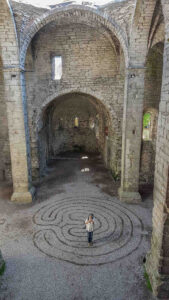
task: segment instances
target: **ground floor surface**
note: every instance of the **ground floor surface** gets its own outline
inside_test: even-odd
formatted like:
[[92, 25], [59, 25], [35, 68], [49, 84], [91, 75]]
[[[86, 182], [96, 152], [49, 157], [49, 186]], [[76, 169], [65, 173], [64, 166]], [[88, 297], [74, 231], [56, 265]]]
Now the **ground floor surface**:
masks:
[[[92, 155], [67, 153], [50, 162], [49, 168], [37, 189], [37, 197], [33, 204], [25, 205], [16, 205], [8, 200], [10, 191], [9, 187], [1, 188], [0, 198], [0, 245], [6, 264], [6, 271], [0, 279], [0, 300], [6, 299], [19, 300], [77, 300], [88, 300], [92, 299], [109, 300], [144, 300], [155, 299], [146, 287], [144, 276], [143, 259], [150, 247], [150, 242], [152, 227], [152, 196], [145, 193], [141, 204], [137, 205], [121, 204], [117, 197], [118, 182], [114, 182], [110, 172], [106, 170], [100, 158]], [[87, 238], [84, 222], [89, 213], [93, 213], [95, 217], [94, 247], [88, 247]]]

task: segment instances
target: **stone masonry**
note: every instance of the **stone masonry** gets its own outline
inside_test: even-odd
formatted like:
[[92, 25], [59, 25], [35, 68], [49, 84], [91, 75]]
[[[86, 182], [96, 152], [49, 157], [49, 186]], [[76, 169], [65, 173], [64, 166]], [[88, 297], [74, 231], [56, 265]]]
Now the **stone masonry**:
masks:
[[[35, 190], [32, 182], [38, 182], [50, 159], [62, 152], [83, 148], [90, 152], [99, 152], [106, 166], [115, 175], [121, 178], [121, 186], [119, 190], [119, 197], [121, 201], [133, 203], [141, 203], [141, 196], [139, 190], [139, 183], [154, 184], [153, 236], [151, 250], [147, 257], [146, 270], [149, 275], [154, 294], [163, 299], [169, 297], [169, 202], [168, 198], [169, 188], [169, 100], [169, 5], [168, 0], [128, 0], [118, 3], [109, 3], [103, 6], [75, 5], [57, 5], [47, 8], [37, 7], [21, 2], [14, 1], [0, 0], [0, 158], [0, 181], [12, 181], [13, 185], [12, 201], [27, 203], [33, 201]], [[62, 76], [60, 80], [53, 80], [52, 60], [56, 56], [62, 56]], [[143, 116], [148, 111], [151, 116], [151, 137], [149, 141], [143, 140]], [[79, 129], [72, 125], [75, 117], [79, 117]]]
[[[91, 95], [102, 102], [106, 109], [110, 111], [111, 119], [111, 124], [109, 130], [113, 132], [112, 152], [114, 152], [114, 159], [111, 163], [112, 168], [120, 170], [120, 162], [121, 140], [122, 134], [121, 130], [123, 93], [124, 87], [124, 58], [120, 49], [116, 52], [114, 48], [101, 29], [90, 28], [86, 25], [79, 25], [73, 24], [65, 25], [66, 21], [58, 20], [47, 25], [37, 33], [28, 49], [26, 60], [26, 73], [28, 114], [31, 141], [32, 157], [32, 168], [34, 177], [37, 177], [39, 166], [38, 158], [37, 129], [37, 123], [42, 121], [40, 117], [42, 109], [46, 108], [56, 98], [63, 94], [70, 94], [74, 92]], [[59, 53], [63, 59], [63, 74], [60, 81], [53, 80], [51, 74], [51, 62], [53, 57]], [[48, 39], [48, 44], [44, 43]]]

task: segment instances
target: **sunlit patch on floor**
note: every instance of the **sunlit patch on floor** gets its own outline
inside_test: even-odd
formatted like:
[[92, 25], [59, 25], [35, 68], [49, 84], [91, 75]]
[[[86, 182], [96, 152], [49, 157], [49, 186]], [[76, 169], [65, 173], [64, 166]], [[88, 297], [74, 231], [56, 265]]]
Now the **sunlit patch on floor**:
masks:
[[88, 168], [83, 168], [85, 169], [81, 169], [81, 172], [89, 172], [91, 170]]

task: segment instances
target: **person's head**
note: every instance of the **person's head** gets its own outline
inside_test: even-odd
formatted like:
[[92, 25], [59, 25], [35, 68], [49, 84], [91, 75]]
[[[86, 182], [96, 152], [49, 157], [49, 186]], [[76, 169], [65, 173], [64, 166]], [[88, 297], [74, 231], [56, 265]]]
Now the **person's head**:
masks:
[[89, 220], [93, 220], [94, 216], [93, 214], [89, 214], [88, 219]]

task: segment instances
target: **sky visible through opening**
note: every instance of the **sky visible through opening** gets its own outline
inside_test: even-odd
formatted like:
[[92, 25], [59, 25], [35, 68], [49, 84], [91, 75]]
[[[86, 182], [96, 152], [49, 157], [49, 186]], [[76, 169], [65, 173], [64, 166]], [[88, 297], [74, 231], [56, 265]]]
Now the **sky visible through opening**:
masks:
[[83, 4], [91, 6], [95, 5], [100, 6], [105, 5], [109, 3], [123, 2], [127, 0], [14, 0], [17, 2], [30, 4], [35, 6], [51, 8], [48, 6], [52, 5], [52, 6], [54, 5], [65, 4], [65, 5], [70, 3], [75, 4], [79, 4], [79, 5]]

